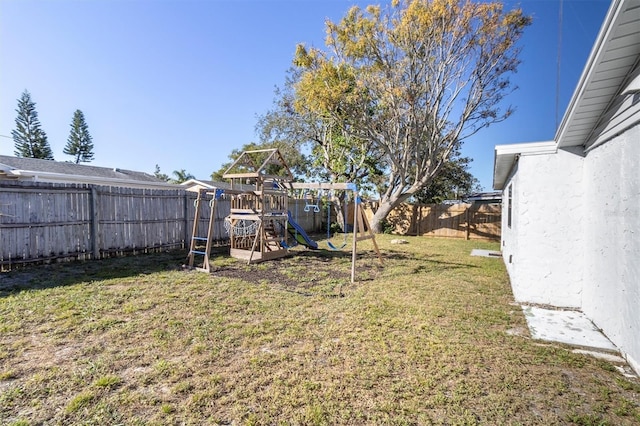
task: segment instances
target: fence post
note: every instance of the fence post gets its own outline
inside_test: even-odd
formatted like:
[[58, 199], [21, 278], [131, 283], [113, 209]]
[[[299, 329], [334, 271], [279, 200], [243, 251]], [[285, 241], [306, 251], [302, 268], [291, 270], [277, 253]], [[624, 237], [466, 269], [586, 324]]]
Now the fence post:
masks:
[[465, 210], [466, 230], [466, 240], [470, 240], [470, 225], [471, 227], [470, 220], [470, 206], [468, 206]]
[[188, 212], [189, 202], [188, 191], [184, 190], [183, 205], [184, 228], [184, 239], [182, 249], [186, 248], [187, 241], [191, 241], [189, 239], [189, 223]]
[[95, 259], [99, 259], [100, 255], [99, 244], [99, 221], [97, 203], [98, 194], [95, 186], [91, 185], [90, 190], [90, 214], [91, 218], [90, 225], [90, 231], [92, 246], [92, 257]]

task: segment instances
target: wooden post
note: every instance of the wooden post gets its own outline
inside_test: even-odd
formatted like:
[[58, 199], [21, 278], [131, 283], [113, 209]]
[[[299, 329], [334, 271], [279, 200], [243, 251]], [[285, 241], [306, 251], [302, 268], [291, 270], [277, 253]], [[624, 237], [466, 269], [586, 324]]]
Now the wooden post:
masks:
[[258, 226], [256, 235], [253, 242], [249, 258], [248, 257], [247, 265], [251, 264], [255, 250], [256, 250], [256, 246], [258, 239], [261, 239], [263, 221], [261, 220], [260, 219]]
[[92, 257], [95, 259], [99, 259], [100, 255], [99, 242], [99, 221], [97, 205], [97, 201], [98, 195], [95, 186], [91, 186], [90, 193], [90, 214], [91, 218], [90, 225], [90, 231], [92, 246]]
[[210, 254], [215, 225], [215, 218], [217, 201], [219, 196], [217, 190], [210, 202], [210, 217], [208, 227], [207, 238], [205, 250], [205, 254], [203, 262], [203, 268], [206, 272], [210, 272]]
[[465, 211], [466, 227], [466, 240], [469, 240], [470, 238], [470, 207], [467, 207]]
[[357, 254], [357, 245], [358, 237], [357, 239], [358, 227], [359, 208], [358, 195], [358, 191], [354, 191], [354, 206], [353, 235], [352, 254], [351, 277], [351, 283], [353, 284], [355, 281], [355, 270]]
[[189, 225], [188, 210], [188, 202], [189, 200], [188, 193], [185, 189], [184, 192], [183, 203], [183, 210], [184, 232], [184, 238], [183, 247], [181, 248], [185, 249], [186, 245], [189, 240], [189, 228], [188, 223]]
[[189, 247], [188, 262], [189, 267], [193, 267], [194, 263], [194, 258], [195, 256], [194, 251], [196, 248], [196, 241], [195, 237], [197, 237], [198, 227], [200, 216], [200, 211], [202, 198], [207, 190], [199, 189], [198, 196], [195, 202], [195, 209], [194, 220]]

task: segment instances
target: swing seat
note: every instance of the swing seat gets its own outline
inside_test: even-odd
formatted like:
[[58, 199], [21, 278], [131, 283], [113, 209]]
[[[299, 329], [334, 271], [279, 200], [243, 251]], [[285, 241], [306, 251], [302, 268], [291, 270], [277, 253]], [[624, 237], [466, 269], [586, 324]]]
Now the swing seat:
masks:
[[327, 244], [330, 249], [335, 251], [339, 251], [345, 248], [347, 244], [345, 243], [338, 247], [334, 245], [329, 241], [328, 240]]

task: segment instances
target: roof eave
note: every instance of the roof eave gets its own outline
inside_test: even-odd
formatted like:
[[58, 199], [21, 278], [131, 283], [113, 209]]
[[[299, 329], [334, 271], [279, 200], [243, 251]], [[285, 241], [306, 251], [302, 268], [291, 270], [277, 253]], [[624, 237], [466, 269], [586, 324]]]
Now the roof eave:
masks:
[[496, 190], [503, 190], [508, 177], [509, 177], [518, 159], [522, 155], [534, 155], [551, 154], [557, 152], [557, 145], [555, 141], [538, 142], [498, 145], [495, 146], [494, 161], [493, 188]]
[[[555, 136], [559, 148], [571, 146], [578, 146], [586, 144], [587, 140], [579, 140], [567, 141], [566, 136], [571, 127], [581, 102], [588, 87], [592, 76], [596, 70], [598, 64], [602, 59], [606, 53], [607, 43], [611, 35], [615, 30], [614, 24], [620, 14], [624, 9], [625, 0], [613, 0], [605, 18], [577, 85]], [[599, 119], [599, 117], [592, 119], [591, 128], [595, 128]], [[607, 107], [603, 104], [602, 108], [603, 110]]]
[[202, 181], [194, 178], [192, 178], [188, 180], [179, 184], [182, 186], [186, 186], [197, 185], [202, 186], [208, 189], [212, 189], [215, 187], [207, 183]]

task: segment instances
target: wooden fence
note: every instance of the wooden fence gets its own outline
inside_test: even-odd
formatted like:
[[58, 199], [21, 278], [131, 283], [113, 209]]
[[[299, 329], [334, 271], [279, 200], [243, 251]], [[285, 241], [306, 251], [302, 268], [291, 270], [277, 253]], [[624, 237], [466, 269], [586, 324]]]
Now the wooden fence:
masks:
[[13, 265], [59, 259], [94, 259], [130, 252], [149, 251], [184, 246], [189, 237], [188, 213], [194, 214], [190, 199], [196, 197], [181, 190], [162, 190], [25, 182], [1, 182], [0, 187], [0, 265], [5, 269]]
[[[9, 269], [13, 266], [33, 262], [46, 262], [58, 259], [97, 259], [121, 254], [153, 251], [174, 248], [186, 248], [190, 242], [195, 212], [194, 202], [198, 194], [181, 189], [167, 190], [7, 181], [0, 181], [0, 269]], [[396, 233], [401, 234], [476, 239], [500, 239], [500, 205], [414, 205], [406, 204], [397, 208], [387, 218]], [[296, 221], [308, 232], [326, 231], [326, 212], [304, 211], [305, 200], [290, 200], [289, 208]], [[223, 221], [230, 211], [230, 201], [224, 197], [217, 204], [213, 239], [215, 243], [224, 244], [229, 239]], [[205, 203], [200, 219], [198, 236], [206, 235], [210, 212], [209, 204]], [[375, 206], [365, 203], [365, 208], [371, 217]]]
[[[454, 238], [499, 240], [501, 236], [501, 204], [455, 204], [451, 205], [437, 204], [403, 204], [391, 212], [387, 219], [393, 233], [404, 235], [428, 236]], [[369, 203], [365, 207], [371, 217], [376, 207], [375, 204]]]
[[[9, 269], [13, 266], [34, 262], [45, 262], [61, 259], [96, 259], [129, 253], [146, 252], [174, 248], [187, 248], [191, 238], [197, 193], [179, 189], [172, 190], [140, 189], [101, 186], [8, 181], [1, 181], [0, 186], [0, 269]], [[309, 231], [318, 231], [322, 225], [321, 213], [304, 212], [304, 200], [293, 200], [290, 208], [303, 228]], [[213, 238], [215, 243], [224, 244], [229, 238], [223, 222], [230, 210], [230, 201], [224, 198], [217, 203]], [[211, 206], [206, 202], [199, 220], [199, 236], [206, 235]]]

